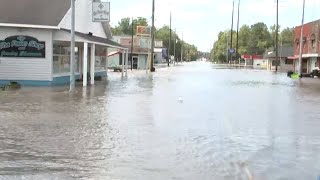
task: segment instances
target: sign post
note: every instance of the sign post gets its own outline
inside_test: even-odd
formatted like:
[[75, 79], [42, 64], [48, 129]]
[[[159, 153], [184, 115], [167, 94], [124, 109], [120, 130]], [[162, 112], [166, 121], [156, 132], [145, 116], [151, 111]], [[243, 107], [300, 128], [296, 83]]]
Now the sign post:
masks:
[[75, 88], [75, 0], [71, 0], [71, 37], [70, 54], [70, 91], [73, 91]]

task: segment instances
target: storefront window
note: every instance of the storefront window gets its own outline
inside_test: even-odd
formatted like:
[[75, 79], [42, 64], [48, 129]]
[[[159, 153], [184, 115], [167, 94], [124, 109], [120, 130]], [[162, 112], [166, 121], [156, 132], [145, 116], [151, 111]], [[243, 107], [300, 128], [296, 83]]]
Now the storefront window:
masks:
[[[53, 73], [56, 74], [65, 73], [70, 72], [70, 47], [61, 45], [59, 44], [54, 44], [53, 49]], [[79, 51], [76, 51], [75, 60], [75, 68], [76, 72], [79, 72], [78, 59], [79, 59], [78, 52]], [[78, 49], [77, 47], [76, 49]]]
[[106, 57], [104, 56], [96, 56], [95, 61], [95, 69], [96, 71], [100, 71], [105, 70], [106, 61]]

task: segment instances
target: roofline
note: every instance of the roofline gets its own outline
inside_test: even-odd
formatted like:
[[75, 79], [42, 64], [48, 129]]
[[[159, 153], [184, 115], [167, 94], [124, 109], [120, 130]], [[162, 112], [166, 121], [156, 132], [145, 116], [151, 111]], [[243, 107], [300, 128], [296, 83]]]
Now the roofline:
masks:
[[20, 24], [4, 23], [0, 23], [0, 27], [15, 27], [26, 28], [30, 28], [45, 29], [61, 29], [57, 26], [52, 26], [44, 25], [40, 25], [24, 24]]
[[85, 42], [93, 44], [101, 45], [106, 46], [112, 48], [120, 49], [125, 50], [129, 50], [129, 48], [126, 48], [118, 46], [111, 45], [106, 43], [102, 43], [93, 41], [83, 41]]

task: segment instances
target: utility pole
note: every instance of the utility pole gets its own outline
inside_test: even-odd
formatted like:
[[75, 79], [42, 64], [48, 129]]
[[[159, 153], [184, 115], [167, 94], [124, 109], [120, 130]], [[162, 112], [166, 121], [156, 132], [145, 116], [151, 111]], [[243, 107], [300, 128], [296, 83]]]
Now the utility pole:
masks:
[[239, 24], [240, 10], [240, 0], [238, 2], [238, 10], [237, 25], [237, 30], [236, 34], [237, 32], [236, 37], [237, 35], [236, 44], [236, 57], [237, 57], [239, 61], [239, 68], [240, 66], [241, 60], [239, 56], [238, 58], [238, 53], [239, 43]]
[[150, 68], [150, 72], [155, 72], [154, 63], [154, 46], [155, 36], [154, 38], [155, 34], [155, 28], [154, 24], [155, 16], [155, 0], [153, 0], [152, 3], [152, 21], [151, 36], [151, 57]]
[[131, 22], [132, 29], [131, 44], [131, 55], [130, 53], [131, 57], [131, 62], [130, 60], [131, 64], [131, 72], [133, 69], [133, 48], [134, 34], [134, 27], [133, 16], [132, 19], [132, 24]]
[[[232, 16], [231, 31], [231, 36], [230, 49], [232, 49], [233, 45], [232, 46], [233, 40], [233, 29], [234, 15], [234, 1], [233, 1]], [[232, 62], [232, 53], [230, 53], [230, 59]]]
[[278, 18], [278, 9], [279, 5], [278, 0], [277, 0], [276, 4], [277, 3], [276, 7], [277, 5], [276, 12], [277, 10], [276, 15], [276, 45], [275, 49], [276, 53], [276, 65], [275, 70], [277, 73], [278, 69], [278, 33], [279, 29]]
[[176, 62], [176, 28], [175, 30], [174, 33], [175, 31], [174, 36], [174, 66]]
[[171, 20], [172, 16], [170, 11], [170, 24], [169, 28], [170, 34], [169, 39], [169, 43], [168, 58], [168, 68], [170, 65], [170, 61], [169, 61], [171, 58], [171, 53], [170, 55], [171, 49], [171, 38], [172, 34], [171, 29], [171, 24], [172, 18]]
[[71, 0], [71, 37], [70, 54], [70, 91], [73, 91], [75, 88], [75, 0]]
[[[229, 49], [228, 43], [229, 39], [228, 41], [228, 34], [226, 37], [226, 52], [227, 50], [226, 55], [226, 61], [228, 61], [229, 57], [229, 51], [228, 47]], [[231, 63], [229, 60], [229, 65]]]
[[183, 61], [183, 48], [184, 44], [183, 39], [183, 33], [182, 31], [182, 35], [181, 48], [181, 64]]
[[303, 0], [303, 4], [302, 19], [301, 27], [300, 38], [299, 56], [298, 69], [298, 73], [299, 77], [303, 77], [301, 76], [302, 74], [302, 56], [303, 42], [303, 38], [304, 22], [304, 18], [305, 4], [305, 0]]

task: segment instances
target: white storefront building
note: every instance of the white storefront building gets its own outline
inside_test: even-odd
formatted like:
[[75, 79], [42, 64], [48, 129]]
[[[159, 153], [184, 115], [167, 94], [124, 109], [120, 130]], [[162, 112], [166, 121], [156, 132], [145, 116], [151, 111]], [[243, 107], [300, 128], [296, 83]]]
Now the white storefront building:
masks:
[[[10, 0], [1, 4], [0, 13], [0, 85], [6, 84], [12, 81], [18, 82], [23, 85], [45, 85], [68, 84], [70, 81], [70, 27], [71, 21], [70, 0]], [[128, 49], [111, 40], [110, 28], [108, 23], [92, 22], [92, 6], [93, 0], [76, 0], [76, 25], [75, 29], [76, 33], [75, 39], [76, 43], [76, 78], [83, 80], [83, 86], [87, 85], [90, 78], [93, 85], [95, 76], [106, 76], [108, 65], [107, 60], [108, 48], [118, 48], [122, 53], [126, 54]]]

